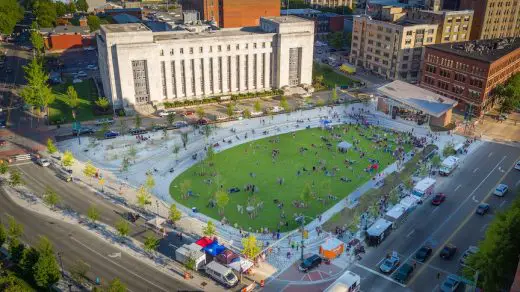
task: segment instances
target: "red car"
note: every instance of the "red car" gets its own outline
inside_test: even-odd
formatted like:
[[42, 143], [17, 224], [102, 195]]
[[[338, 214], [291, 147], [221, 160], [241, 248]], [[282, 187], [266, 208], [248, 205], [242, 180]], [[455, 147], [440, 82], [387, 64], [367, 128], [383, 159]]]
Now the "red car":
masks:
[[438, 193], [433, 197], [431, 201], [432, 205], [438, 206], [439, 205], [446, 200], [446, 195], [442, 193]]
[[7, 141], [3, 140], [0, 140], [0, 146], [6, 146], [7, 145]]

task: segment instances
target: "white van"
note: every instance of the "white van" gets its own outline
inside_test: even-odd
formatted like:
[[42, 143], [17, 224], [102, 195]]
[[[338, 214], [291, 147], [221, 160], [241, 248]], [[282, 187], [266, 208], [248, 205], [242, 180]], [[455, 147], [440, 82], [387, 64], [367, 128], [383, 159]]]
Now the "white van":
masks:
[[229, 288], [236, 286], [238, 284], [238, 280], [237, 276], [233, 273], [231, 269], [220, 264], [214, 261], [213, 261], [206, 265], [205, 270], [208, 275], [220, 283], [228, 287]]
[[175, 259], [181, 263], [186, 265], [186, 261], [190, 258], [194, 260], [195, 262], [195, 269], [198, 270], [202, 269], [203, 267], [206, 263], [206, 258], [205, 253], [204, 253], [199, 250], [193, 250], [188, 248], [186, 244], [176, 249], [175, 254]]
[[441, 166], [439, 170], [439, 174], [445, 176], [447, 176], [451, 174], [457, 167], [459, 163], [459, 158], [458, 158], [454, 156], [449, 156], [443, 161]]

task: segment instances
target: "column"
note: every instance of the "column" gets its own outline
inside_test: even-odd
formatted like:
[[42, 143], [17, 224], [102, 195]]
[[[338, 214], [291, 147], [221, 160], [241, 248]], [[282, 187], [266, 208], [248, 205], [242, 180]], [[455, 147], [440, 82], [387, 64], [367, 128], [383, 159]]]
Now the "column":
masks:
[[239, 55], [240, 58], [239, 63], [240, 63], [239, 66], [240, 84], [238, 85], [239, 89], [239, 91], [246, 91], [246, 87], [245, 72], [245, 56], [247, 55]]
[[253, 69], [254, 65], [253, 54], [249, 54], [246, 56], [248, 59], [248, 66], [247, 71], [248, 69], [248, 74], [246, 82], [248, 90], [251, 91], [253, 88]]
[[205, 95], [209, 96], [213, 94], [210, 89], [210, 79], [209, 75], [213, 73], [211, 72], [210, 71], [209, 57], [205, 57], [201, 60], [203, 60], [204, 68], [203, 76], [204, 78], [204, 91]]
[[270, 53], [268, 52], [267, 51], [264, 55], [265, 68], [264, 72], [265, 88], [267, 89], [271, 88], [271, 81], [272, 75], [271, 77], [270, 58]]
[[262, 88], [263, 88], [261, 75], [263, 66], [262, 68], [263, 62], [262, 53], [257, 53], [256, 55], [257, 63], [256, 74], [257, 78], [256, 89], [258, 90]]
[[203, 74], [200, 69], [201, 63], [200, 58], [195, 58], [194, 60], [194, 64], [195, 82], [195, 87], [194, 85], [195, 90], [194, 95], [197, 96], [202, 96], [203, 94], [203, 89], [201, 85], [201, 75]]
[[231, 66], [229, 69], [231, 73], [231, 86], [230, 91], [232, 92], [236, 92], [238, 87], [237, 80], [237, 67], [236, 56], [234, 55], [232, 56], [231, 57]]
[[172, 86], [175, 85], [175, 88], [173, 88], [172, 92], [174, 92], [175, 96], [175, 98], [178, 98], [185, 97], [182, 92], [182, 87], [181, 68], [181, 64], [180, 60], [174, 60], [175, 76], [174, 75], [175, 80], [174, 85], [172, 81]]

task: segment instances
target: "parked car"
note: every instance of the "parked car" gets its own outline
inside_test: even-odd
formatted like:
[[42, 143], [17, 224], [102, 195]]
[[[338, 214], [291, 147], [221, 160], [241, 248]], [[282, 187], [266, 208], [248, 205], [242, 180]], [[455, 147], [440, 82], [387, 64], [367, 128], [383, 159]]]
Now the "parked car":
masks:
[[415, 256], [414, 256], [417, 261], [421, 262], [425, 262], [432, 253], [432, 248], [428, 246], [423, 246], [416, 252]]
[[77, 129], [73, 129], [72, 131], [73, 135], [77, 135], [78, 133], [79, 132], [80, 135], [85, 134], [93, 134], [95, 132], [93, 128], [83, 127], [82, 126], [79, 130], [79, 131]]
[[460, 280], [454, 275], [449, 275], [443, 283], [441, 284], [440, 289], [443, 292], [451, 292], [456, 291], [458, 287], [460, 284]]
[[314, 254], [306, 259], [300, 264], [299, 269], [300, 271], [304, 272], [308, 272], [308, 271], [317, 267], [322, 263], [322, 258], [318, 255]]
[[209, 123], [208, 120], [203, 118], [204, 119], [199, 119], [197, 122], [198, 125], [207, 125]]
[[451, 244], [446, 244], [448, 245], [445, 245], [440, 254], [440, 257], [447, 260], [451, 259], [453, 257], [457, 250], [457, 247]]
[[144, 128], [133, 128], [129, 130], [129, 133], [132, 135], [141, 135], [147, 133], [147, 130]]
[[260, 116], [264, 114], [262, 111], [252, 111], [251, 114], [252, 117], [255, 117]]
[[165, 129], [166, 127], [167, 129], [167, 126], [163, 124], [157, 124], [152, 127], [152, 131], [156, 131]]
[[496, 188], [493, 194], [497, 196], [502, 197], [508, 192], [508, 186], [504, 184], [499, 184]]
[[87, 69], [92, 70], [97, 70], [98, 68], [96, 65], [90, 64], [87, 66]]
[[283, 111], [285, 110], [281, 107], [279, 106], [275, 106], [273, 107], [269, 110], [273, 113], [278, 113]]
[[74, 78], [73, 81], [74, 84], [83, 82], [83, 80], [79, 78]]
[[514, 167], [516, 170], [520, 170], [520, 161], [517, 161]]
[[99, 126], [105, 124], [113, 124], [114, 122], [114, 120], [110, 118], [102, 118], [97, 120], [96, 120], [95, 124]]
[[50, 166], [50, 162], [46, 159], [40, 158], [41, 159], [37, 159], [36, 162], [39, 165], [43, 167], [47, 167]]
[[464, 266], [466, 261], [469, 256], [478, 252], [479, 250], [479, 248], [475, 246], [469, 246], [467, 250], [464, 252], [459, 261], [462, 266]]
[[412, 265], [406, 264], [405, 264], [401, 266], [394, 275], [393, 278], [397, 281], [403, 284], [406, 283], [406, 282], [412, 273], [414, 269]]
[[76, 73], [75, 76], [80, 77], [87, 77], [88, 75], [87, 73], [83, 71], [80, 71]]
[[186, 116], [190, 116], [194, 114], [195, 112], [192, 110], [188, 110], [184, 112], [180, 115]]
[[7, 127], [6, 120], [4, 119], [0, 119], [0, 128], [5, 128]]
[[119, 137], [119, 133], [114, 131], [108, 131], [104, 133], [104, 137], [107, 139], [112, 139], [117, 137], [118, 135]]
[[445, 201], [446, 197], [447, 196], [443, 193], [438, 193], [432, 198], [431, 203], [431, 204], [435, 206], [439, 206], [441, 203]]
[[173, 128], [177, 129], [185, 127], [189, 126], [188, 125], [188, 123], [184, 121], [176, 121], [178, 122], [174, 122], [172, 126], [173, 126]]
[[158, 114], [161, 117], [166, 117], [170, 115], [175, 115], [175, 112], [173, 111], [159, 111]]
[[483, 203], [479, 204], [476, 210], [476, 214], [480, 215], [484, 215], [488, 212], [490, 211], [490, 205], [486, 203]]
[[382, 273], [390, 273], [394, 271], [399, 265], [400, 264], [400, 260], [399, 257], [393, 256], [390, 257], [385, 259], [381, 265], [379, 267]]
[[2, 147], [7, 145], [7, 141], [5, 140], [0, 140], [0, 146], [2, 146]]

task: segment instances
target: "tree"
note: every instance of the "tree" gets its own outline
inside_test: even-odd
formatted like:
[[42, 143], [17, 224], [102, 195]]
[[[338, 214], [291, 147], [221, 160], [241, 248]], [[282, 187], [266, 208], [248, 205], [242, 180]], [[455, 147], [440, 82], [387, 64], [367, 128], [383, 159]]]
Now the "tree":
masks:
[[253, 259], [260, 253], [261, 249], [260, 245], [257, 241], [256, 237], [253, 235], [251, 235], [241, 240], [243, 241], [242, 242], [243, 248], [242, 252], [247, 258], [252, 259]]
[[58, 17], [64, 16], [67, 12], [68, 9], [66, 4], [65, 3], [60, 1], [56, 1], [55, 3], [55, 7], [56, 13]]
[[479, 251], [468, 257], [465, 263], [466, 265], [463, 269], [463, 273], [466, 278], [472, 279], [476, 271], [479, 271], [478, 286], [485, 291], [502, 291], [509, 290], [515, 276], [520, 248], [519, 241], [520, 243], [520, 199], [516, 198], [506, 211], [497, 213], [487, 229], [485, 237], [479, 244]]
[[260, 100], [256, 100], [254, 104], [254, 108], [256, 112], [261, 112], [262, 110], [262, 106]]
[[2, 0], [0, 3], [0, 15], [3, 15], [0, 19], [0, 33], [3, 34], [8, 35], [12, 34], [15, 26], [19, 21], [23, 19], [24, 11], [22, 7], [19, 4], [17, 0]]
[[184, 265], [186, 269], [186, 271], [194, 271], [196, 267], [196, 262], [195, 257], [193, 253], [194, 252], [189, 252], [185, 261]]
[[134, 119], [135, 126], [136, 128], [140, 128], [142, 123], [142, 119], [139, 114], [136, 114], [135, 118]]
[[71, 84], [67, 89], [67, 98], [68, 96], [67, 102], [69, 106], [73, 109], [75, 109], [77, 108], [79, 104], [79, 100], [78, 95], [75, 89]]
[[290, 106], [288, 102], [286, 97], [284, 96], [283, 95], [280, 102], [280, 106], [284, 109], [285, 112], [290, 112]]
[[138, 188], [136, 196], [137, 202], [137, 204], [142, 208], [144, 208], [147, 204], [151, 204], [150, 197], [149, 193], [147, 189], [144, 185], [141, 185], [139, 189]]
[[48, 289], [52, 285], [58, 281], [60, 277], [60, 270], [54, 254], [54, 250], [52, 244], [47, 238], [42, 236], [38, 245], [39, 256], [38, 260], [34, 266], [33, 271], [34, 278], [36, 283], [38, 287]]
[[87, 213], [87, 217], [90, 219], [91, 223], [95, 224], [97, 220], [98, 220], [100, 216], [99, 212], [95, 206], [93, 205], [92, 205], [88, 208]]
[[0, 160], [0, 174], [5, 174], [9, 171], [9, 167], [8, 163], [2, 160]]
[[219, 208], [219, 211], [223, 216], [225, 208], [229, 202], [229, 196], [227, 192], [223, 191], [217, 191], [215, 195], [216, 203]]
[[77, 9], [76, 5], [75, 5], [74, 1], [70, 1], [67, 7], [67, 13], [72, 13], [70, 14], [76, 13]]
[[190, 190], [191, 186], [191, 181], [189, 180], [184, 180], [184, 181], [180, 183], [180, 187], [181, 197], [185, 199], [187, 198], [188, 192]]
[[154, 178], [152, 174], [147, 174], [146, 176], [146, 180], [144, 185], [147, 190], [150, 191], [154, 188], [156, 184]]
[[124, 119], [120, 119], [119, 121], [120, 131], [121, 135], [124, 135], [126, 131], [126, 126], [127, 128], [126, 121]]
[[434, 155], [431, 160], [431, 163], [433, 167], [438, 168], [441, 164], [441, 159], [439, 155]]
[[205, 115], [205, 113], [204, 108], [200, 107], [197, 107], [196, 112], [196, 114], [199, 119], [203, 119]]
[[15, 169], [11, 169], [10, 172], [9, 185], [12, 187], [16, 187], [24, 184], [24, 182], [21, 177], [21, 173], [17, 170]]
[[175, 120], [175, 115], [173, 113], [169, 113], [167, 116], [167, 119], [168, 125], [172, 125]]
[[181, 140], [183, 144], [184, 149], [186, 150], [186, 148], [188, 141], [188, 133], [186, 132], [182, 132], [181, 135]]
[[60, 197], [53, 189], [48, 186], [47, 186], [45, 191], [43, 195], [44, 202], [52, 208], [56, 207], [55, 206], [61, 202], [61, 198]]
[[109, 284], [109, 286], [107, 290], [107, 292], [126, 292], [127, 290], [126, 285], [121, 282], [119, 278], [114, 278]]
[[42, 106], [48, 109], [48, 105], [54, 102], [55, 97], [51, 89], [48, 84], [49, 75], [44, 71], [42, 64], [36, 59], [38, 58], [33, 58], [31, 62], [28, 65], [24, 66], [25, 76], [27, 83], [24, 87], [20, 93], [26, 104], [34, 106]]
[[129, 235], [130, 231], [130, 227], [127, 221], [126, 221], [122, 219], [118, 221], [115, 226], [117, 231], [118, 231], [119, 236], [123, 238]]
[[214, 221], [208, 221], [207, 225], [203, 228], [203, 235], [206, 236], [211, 237], [217, 234], [216, 229], [216, 228], [213, 222]]
[[40, 27], [53, 27], [56, 21], [57, 15], [57, 13], [54, 6], [54, 2], [50, 1], [37, 1], [34, 6], [33, 9], [33, 13], [35, 14], [37, 22]]
[[74, 164], [75, 160], [73, 155], [71, 151], [67, 150], [68, 151], [65, 151], [61, 160], [64, 167], [70, 167]]
[[345, 45], [345, 39], [342, 32], [332, 32], [327, 35], [327, 40], [332, 47], [339, 50], [340, 49]]
[[7, 238], [7, 232], [3, 224], [0, 224], [0, 246], [1, 246], [6, 242]]
[[42, 36], [39, 32], [40, 31], [32, 30], [30, 36], [31, 43], [38, 56], [43, 53], [44, 49], [44, 40]]
[[249, 109], [245, 109], [243, 113], [244, 118], [249, 119], [251, 118], [251, 111]]
[[94, 177], [97, 174], [97, 170], [95, 166], [89, 161], [88, 161], [85, 166], [83, 170], [84, 175], [90, 178]]
[[176, 205], [174, 204], [173, 204], [170, 206], [168, 219], [169, 218], [172, 222], [172, 224], [174, 224], [182, 218], [182, 213], [178, 210]]
[[154, 236], [155, 235], [150, 234], [146, 236], [145, 235], [144, 246], [144, 250], [147, 252], [152, 252], [156, 250], [158, 248], [159, 244], [159, 239]]
[[443, 149], [443, 155], [444, 157], [448, 157], [448, 156], [456, 154], [456, 152], [454, 148], [454, 144], [451, 142], [447, 142]]
[[78, 11], [80, 11], [87, 12], [89, 7], [87, 1], [85, 0], [76, 0], [75, 4]]
[[307, 208], [309, 204], [311, 199], [312, 199], [312, 193], [311, 186], [308, 184], [307, 183], [304, 187], [303, 191], [301, 195], [301, 199], [304, 203]]
[[74, 262], [70, 269], [71, 276], [73, 280], [81, 284], [85, 283], [87, 273], [88, 273], [90, 269], [90, 265], [84, 261], [80, 259], [79, 259]]
[[9, 216], [8, 219], [8, 225], [7, 234], [10, 240], [20, 238], [24, 231], [24, 226], [17, 222], [13, 216]]
[[57, 152], [58, 150], [53, 141], [51, 138], [48, 138], [47, 141], [47, 151], [49, 154], [53, 154]]
[[335, 104], [337, 101], [338, 99], [337, 90], [335, 86], [332, 90], [331, 97], [332, 104], [333, 103]]
[[24, 249], [19, 265], [22, 271], [23, 276], [27, 279], [33, 279], [33, 269], [38, 260], [40, 255], [38, 250], [32, 247], [26, 249]]
[[230, 118], [234, 116], [234, 107], [233, 102], [232, 104], [231, 102], [227, 104], [226, 111], [227, 114]]
[[105, 97], [99, 97], [95, 102], [95, 104], [99, 107], [104, 111], [107, 111], [110, 105], [110, 101]]
[[133, 159], [135, 163], [135, 159], [137, 155], [137, 150], [133, 144], [132, 146], [130, 146], [127, 153], [129, 157]]
[[89, 15], [87, 19], [87, 22], [91, 32], [93, 32], [99, 29], [100, 29], [101, 22], [99, 17], [95, 15]]
[[121, 165], [121, 172], [125, 172], [128, 171], [130, 165], [130, 161], [128, 157], [124, 156], [126, 157], [123, 157]]
[[23, 243], [22, 244], [18, 238], [11, 238], [9, 241], [8, 247], [8, 251], [11, 257], [11, 261], [17, 264], [19, 263], [23, 255], [23, 253], [25, 249], [25, 245]]

